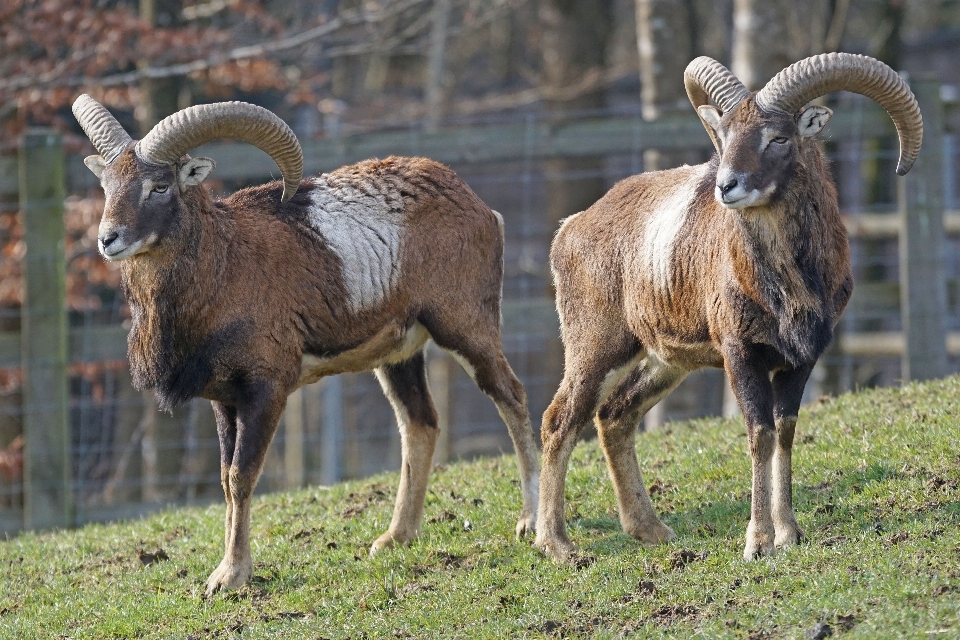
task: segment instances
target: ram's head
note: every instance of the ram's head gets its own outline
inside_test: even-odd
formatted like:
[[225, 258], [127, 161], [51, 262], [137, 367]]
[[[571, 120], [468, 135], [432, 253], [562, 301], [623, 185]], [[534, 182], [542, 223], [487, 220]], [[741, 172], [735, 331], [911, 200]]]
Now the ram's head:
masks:
[[767, 205], [787, 188], [799, 160], [801, 148], [824, 127], [833, 114], [829, 108], [806, 103], [827, 93], [844, 90], [862, 94], [876, 101], [888, 111], [899, 134], [901, 150], [897, 173], [903, 176], [911, 168], [919, 152], [922, 139], [922, 121], [918, 105], [908, 86], [896, 72], [882, 62], [866, 56], [842, 53], [831, 53], [814, 56], [793, 64], [772, 78], [763, 89], [753, 95], [725, 66], [706, 56], [692, 60], [685, 72], [686, 90], [720, 156], [714, 195], [720, 204], [732, 210]]
[[296, 193], [302, 173], [302, 151], [294, 134], [284, 122], [267, 110], [249, 103], [229, 102], [194, 106], [172, 115], [160, 122], [140, 141], [133, 140], [111, 114], [91, 96], [82, 95], [73, 103], [73, 112], [99, 154], [86, 157], [84, 163], [100, 180], [105, 192], [106, 202], [98, 233], [98, 248], [107, 260], [122, 260], [150, 250], [175, 228], [189, 209], [185, 200], [190, 190], [198, 187], [216, 166], [210, 158], [191, 158], [187, 153], [198, 146], [219, 138], [229, 138], [253, 144], [269, 154], [277, 164], [284, 179], [283, 203]]

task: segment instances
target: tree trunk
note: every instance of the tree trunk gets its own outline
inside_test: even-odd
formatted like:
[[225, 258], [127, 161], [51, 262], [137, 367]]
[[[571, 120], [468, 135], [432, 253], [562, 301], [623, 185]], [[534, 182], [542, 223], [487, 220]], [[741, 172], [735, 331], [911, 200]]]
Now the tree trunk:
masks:
[[730, 59], [733, 24], [733, 0], [688, 0], [692, 8], [691, 17], [691, 28], [693, 52], [693, 56], [707, 55], [728, 66]]
[[644, 119], [652, 120], [661, 115], [689, 107], [683, 83], [683, 70], [693, 57], [691, 12], [687, 0], [636, 0], [637, 37], [641, 79], [641, 98]]
[[[610, 27], [611, 6], [606, 0], [579, 1], [565, 0], [542, 0], [538, 13], [544, 30], [542, 44], [542, 68], [543, 82], [548, 93], [574, 84], [590, 69], [603, 66]], [[547, 177], [547, 220], [550, 228], [555, 228], [562, 219], [587, 208], [603, 195], [605, 186], [601, 177], [588, 175], [600, 171], [603, 162], [598, 158], [558, 159], [546, 161], [543, 166]], [[567, 113], [604, 107], [605, 101], [603, 91], [599, 90], [568, 101], [546, 101], [546, 108], [551, 115], [562, 118]], [[570, 173], [579, 174], [584, 177], [567, 178]]]
[[757, 91], [778, 72], [796, 60], [790, 27], [792, 14], [792, 0], [734, 0], [734, 29], [731, 70], [749, 90]]
[[[165, 78], [144, 78], [140, 80], [142, 99], [140, 108], [135, 111], [141, 136], [145, 135], [161, 120], [179, 110], [181, 93], [185, 87], [185, 78], [181, 76], [173, 76]], [[170, 28], [180, 25], [182, 20], [182, 0], [140, 0], [140, 18], [153, 26]], [[150, 60], [142, 60], [139, 66], [150, 66]]]

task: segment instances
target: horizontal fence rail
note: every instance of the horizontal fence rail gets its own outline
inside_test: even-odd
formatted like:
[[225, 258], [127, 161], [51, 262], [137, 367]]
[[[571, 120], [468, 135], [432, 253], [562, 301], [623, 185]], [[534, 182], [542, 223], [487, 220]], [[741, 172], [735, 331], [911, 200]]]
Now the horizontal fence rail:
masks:
[[[331, 170], [369, 158], [382, 158], [391, 155], [420, 155], [448, 164], [499, 162], [583, 157], [633, 153], [651, 148], [669, 150], [705, 148], [709, 141], [698, 118], [691, 114], [668, 114], [654, 121], [644, 120], [638, 113], [588, 116], [572, 120], [554, 120], [531, 117], [525, 121], [485, 124], [428, 131], [417, 125], [402, 129], [355, 134], [338, 138], [301, 141], [304, 154], [304, 176]], [[216, 142], [199, 147], [193, 155], [219, 159], [214, 177], [228, 180], [249, 180], [278, 175], [278, 170], [269, 156], [253, 146], [232, 142]], [[895, 129], [888, 115], [880, 108], [870, 103], [855, 110], [838, 110], [820, 135], [822, 139], [835, 141], [864, 136], [895, 135]], [[96, 179], [83, 164], [83, 155], [67, 156], [65, 172], [68, 192], [75, 192], [98, 185]], [[16, 157], [0, 155], [0, 196], [17, 193]], [[947, 104], [944, 121], [946, 133], [960, 133], [960, 105]]]
[[[126, 361], [127, 356], [127, 337], [129, 329], [123, 326], [93, 326], [72, 328], [68, 332], [68, 364], [77, 364]], [[504, 301], [502, 308], [504, 335], [519, 336], [528, 333], [559, 332], [559, 319], [552, 299]], [[844, 335], [839, 339], [839, 353], [856, 356], [898, 356], [904, 353], [904, 340], [902, 332], [859, 332]], [[19, 332], [0, 332], [0, 368], [15, 368], [21, 366], [20, 345], [21, 337]], [[889, 304], [898, 302], [899, 290], [897, 283], [869, 283], [857, 286], [856, 295], [879, 299]], [[954, 332], [947, 335], [946, 349], [949, 354], [960, 355], [960, 332]]]

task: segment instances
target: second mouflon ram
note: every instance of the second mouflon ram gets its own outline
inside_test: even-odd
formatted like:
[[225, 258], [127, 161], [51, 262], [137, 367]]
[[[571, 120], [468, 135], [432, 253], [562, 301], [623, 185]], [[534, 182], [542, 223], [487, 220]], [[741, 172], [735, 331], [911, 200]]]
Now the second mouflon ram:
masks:
[[543, 460], [536, 544], [554, 559], [568, 559], [576, 549], [565, 533], [564, 482], [570, 455], [584, 426], [594, 418], [613, 482], [624, 532], [648, 544], [669, 540], [674, 533], [657, 518], [640, 473], [633, 440], [641, 417], [691, 371], [704, 367], [724, 367], [746, 422], [752, 466], [752, 499], [743, 557], [772, 554], [777, 547], [796, 543], [802, 536], [792, 509], [791, 450], [802, 392], [813, 367], [832, 339], [833, 329], [853, 290], [848, 238], [839, 213], [836, 191], [822, 150], [815, 137], [831, 117], [830, 109], [806, 103], [830, 92], [845, 90], [863, 94], [884, 106], [896, 125], [902, 149], [897, 174], [906, 174], [919, 153], [923, 126], [916, 100], [903, 80], [889, 67], [870, 57], [840, 53], [813, 56], [786, 68], [755, 95], [718, 62], [704, 56], [691, 62], [684, 75], [687, 92], [718, 152], [709, 163], [638, 175], [622, 181], [590, 208], [565, 220], [550, 251], [565, 351], [564, 380], [542, 420]]
[[[254, 105], [235, 102], [195, 106], [166, 118], [137, 143], [103, 106], [84, 94], [73, 104], [73, 112], [99, 153], [84, 161], [100, 179], [106, 198], [98, 239], [102, 256], [121, 265], [123, 287], [133, 315], [127, 350], [136, 387], [155, 390], [161, 405], [168, 408], [195, 396], [211, 399], [216, 417], [226, 506], [224, 559], [207, 580], [207, 593], [243, 585], [252, 575], [249, 530], [251, 496], [289, 393], [298, 387], [329, 375], [373, 369], [395, 412], [401, 433], [402, 467], [395, 509], [389, 529], [374, 542], [371, 551], [410, 541], [419, 533], [439, 422], [425, 378], [424, 346], [429, 338], [453, 354], [500, 411], [518, 453], [523, 503], [517, 534], [531, 533], [535, 527], [538, 460], [523, 389], [501, 352], [500, 315], [504, 241], [502, 219], [447, 167], [423, 158], [390, 158], [363, 162], [302, 181], [302, 151], [292, 131], [272, 113]], [[252, 143], [273, 157], [284, 180], [244, 190], [215, 201], [202, 183], [215, 166], [209, 158], [190, 158], [186, 152], [219, 137]]]

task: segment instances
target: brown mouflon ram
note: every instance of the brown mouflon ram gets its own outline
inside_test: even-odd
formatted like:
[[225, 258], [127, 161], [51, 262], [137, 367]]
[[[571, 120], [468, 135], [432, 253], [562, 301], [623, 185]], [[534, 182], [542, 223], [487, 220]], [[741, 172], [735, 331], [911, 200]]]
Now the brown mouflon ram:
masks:
[[641, 477], [634, 446], [636, 429], [643, 415], [692, 371], [704, 367], [725, 368], [746, 423], [753, 472], [751, 512], [744, 552], [745, 559], [774, 553], [775, 548], [798, 542], [802, 536], [792, 509], [791, 450], [801, 396], [810, 371], [831, 340], [833, 329], [851, 294], [853, 284], [847, 236], [839, 214], [837, 196], [817, 134], [832, 116], [829, 108], [804, 105], [829, 92], [845, 90], [867, 95], [888, 110], [900, 136], [901, 154], [897, 173], [906, 174], [918, 155], [922, 136], [922, 119], [912, 92], [894, 71], [876, 59], [850, 54], [824, 54], [805, 59], [780, 72], [760, 91], [752, 95], [724, 66], [704, 56], [691, 62], [684, 73], [687, 92], [718, 152], [709, 163], [627, 177], [587, 210], [565, 220], [552, 244], [551, 259], [565, 351], [564, 379], [543, 419], [543, 462], [536, 545], [558, 561], [576, 552], [565, 531], [564, 486], [569, 457], [582, 430], [593, 417], [614, 486], [624, 531], [646, 544], [672, 539], [673, 533], [656, 515]]
[[[437, 435], [437, 416], [426, 382], [423, 350], [428, 338], [452, 354], [496, 405], [509, 430], [519, 457], [523, 503], [517, 535], [534, 531], [539, 464], [523, 388], [502, 354], [500, 329], [503, 247], [502, 219], [447, 167], [422, 157], [370, 160], [302, 181], [302, 151], [292, 131], [270, 111], [237, 101], [192, 107], [164, 119], [139, 142], [132, 140], [105, 108], [85, 94], [73, 104], [74, 113], [99, 153], [84, 162], [100, 179], [107, 198], [98, 236], [102, 256], [121, 265], [123, 287], [133, 315], [127, 350], [136, 387], [154, 389], [163, 408], [197, 396], [212, 400], [221, 450], [221, 476], [227, 504], [224, 560], [207, 580], [207, 594], [247, 583], [252, 571], [249, 537], [250, 499], [287, 398], [294, 389], [329, 375], [373, 369], [395, 411], [402, 442], [402, 470], [395, 509], [389, 529], [374, 542], [370, 553], [415, 539], [421, 527], [427, 482]], [[284, 180], [243, 190], [215, 201], [202, 183], [214, 167], [213, 160], [186, 156], [190, 150], [219, 137], [253, 143], [275, 159]]]

